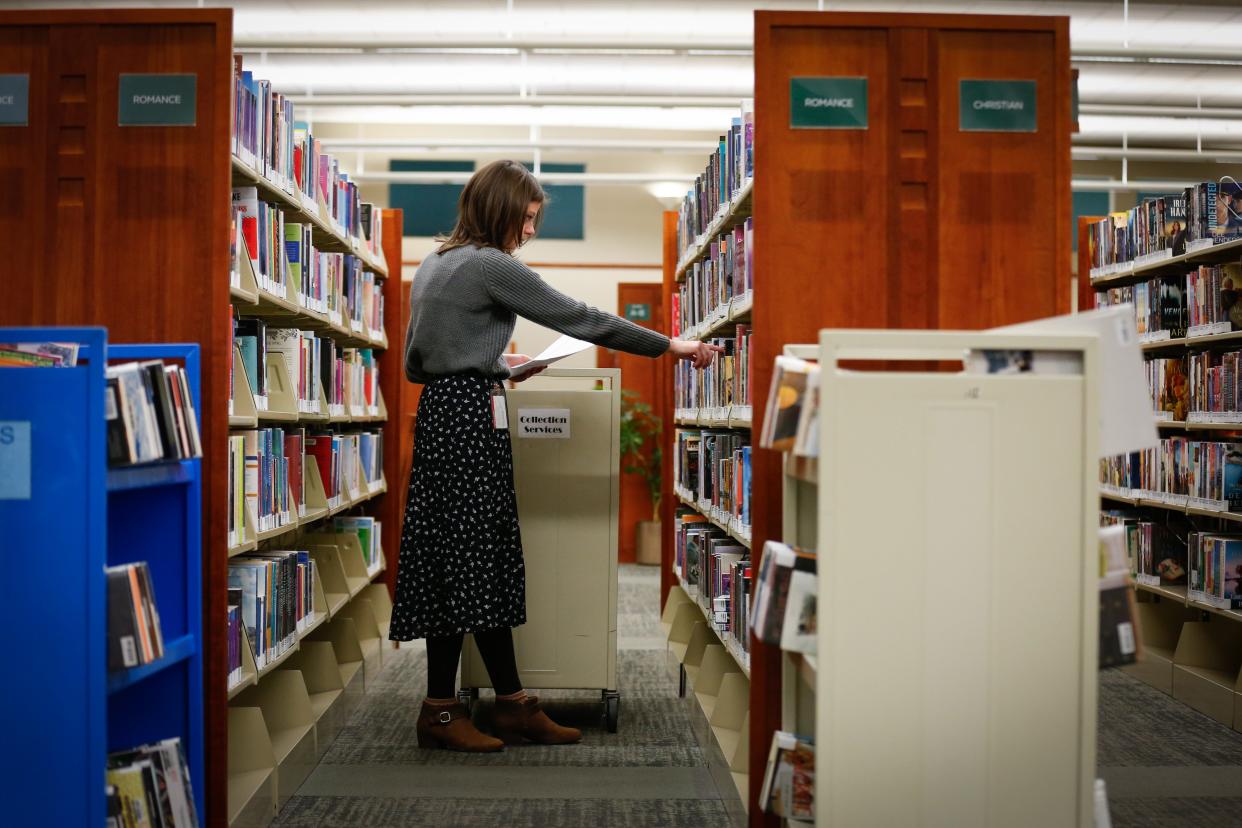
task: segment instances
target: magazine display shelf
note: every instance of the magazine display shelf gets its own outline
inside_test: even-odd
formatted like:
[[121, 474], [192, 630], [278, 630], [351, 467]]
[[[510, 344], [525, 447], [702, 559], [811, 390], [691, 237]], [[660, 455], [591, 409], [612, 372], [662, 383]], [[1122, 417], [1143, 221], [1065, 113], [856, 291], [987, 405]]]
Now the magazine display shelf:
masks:
[[[925, 822], [970, 826], [1092, 826], [1095, 756], [1097, 625], [1095, 342], [1093, 337], [908, 331], [894, 332], [823, 330], [818, 346], [791, 346], [785, 353], [820, 362], [820, 456], [814, 472], [786, 475], [785, 541], [815, 547], [818, 558], [818, 653], [812, 658], [784, 653], [782, 720], [787, 730], [815, 733], [817, 826], [873, 826]], [[1077, 351], [1082, 355], [1082, 374], [1054, 376], [843, 370], [842, 361], [950, 361], [977, 349]], [[1059, 575], [1045, 624], [1022, 623], [1025, 609], [1004, 598], [1036, 553]], [[902, 614], [878, 617], [865, 583], [882, 584]], [[911, 417], [922, 423], [920, 440], [892, 441], [892, 433], [908, 433]], [[899, 525], [890, 520], [893, 501], [916, 505]], [[868, 549], [865, 581], [858, 572], [858, 549]], [[944, 763], [944, 744], [956, 745], [953, 763]], [[1040, 653], [1038, 674], [1030, 673], [1031, 653]], [[1028, 788], [1030, 778], [1042, 779], [1038, 793]], [[1049, 493], [1035, 502], [1029, 491]]]
[[[197, 410], [201, 411], [197, 345], [110, 345], [103, 328], [0, 328], [0, 342], [67, 342], [81, 345], [77, 367], [0, 368], [0, 424], [29, 431], [0, 448], [26, 444], [25, 462], [10, 453], [0, 459], [8, 486], [26, 476], [29, 492], [9, 492], [0, 502], [0, 524], [5, 527], [6, 576], [5, 605], [13, 618], [37, 619], [41, 635], [56, 646], [31, 649], [31, 663], [11, 674], [0, 690], [0, 702], [6, 711], [6, 744], [14, 761], [7, 762], [3, 786], [7, 820], [16, 825], [103, 825], [105, 817], [105, 763], [107, 753], [179, 736], [187, 759], [199, 819], [203, 816], [202, 784], [204, 771], [200, 460], [194, 459], [108, 469], [107, 465], [104, 368], [109, 361], [159, 360], [183, 362]], [[164, 656], [150, 663], [110, 674], [107, 669], [108, 599], [105, 566], [147, 561], [164, 642]]]

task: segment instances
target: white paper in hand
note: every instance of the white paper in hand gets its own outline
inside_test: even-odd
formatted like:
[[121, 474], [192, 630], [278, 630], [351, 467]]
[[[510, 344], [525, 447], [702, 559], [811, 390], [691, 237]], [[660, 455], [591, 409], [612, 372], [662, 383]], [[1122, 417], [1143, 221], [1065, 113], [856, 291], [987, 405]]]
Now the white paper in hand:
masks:
[[581, 352], [593, 346], [592, 344], [566, 335], [562, 335], [539, 355], [527, 362], [510, 369], [510, 379], [516, 379], [521, 378], [535, 369], [548, 366], [565, 358]]

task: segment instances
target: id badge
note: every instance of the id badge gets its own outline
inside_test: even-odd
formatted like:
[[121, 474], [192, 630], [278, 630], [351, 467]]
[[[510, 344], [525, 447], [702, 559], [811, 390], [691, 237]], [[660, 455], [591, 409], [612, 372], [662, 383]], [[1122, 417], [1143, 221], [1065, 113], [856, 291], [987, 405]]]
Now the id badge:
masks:
[[506, 399], [502, 388], [497, 387], [493, 389], [491, 399], [493, 426], [496, 429], [508, 429]]

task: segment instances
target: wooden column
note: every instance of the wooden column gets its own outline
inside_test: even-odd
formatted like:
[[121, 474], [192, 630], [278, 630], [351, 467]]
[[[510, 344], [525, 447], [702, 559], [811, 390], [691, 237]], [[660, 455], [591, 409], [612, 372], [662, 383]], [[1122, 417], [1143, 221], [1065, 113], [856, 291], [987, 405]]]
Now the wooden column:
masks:
[[404, 355], [403, 346], [408, 316], [401, 312], [408, 302], [408, 286], [402, 282], [402, 246], [403, 210], [385, 209], [382, 214], [383, 256], [389, 274], [383, 284], [385, 315], [385, 332], [390, 347], [379, 356], [386, 363], [380, 375], [380, 387], [388, 412], [388, 420], [383, 424], [386, 449], [383, 465], [388, 491], [378, 499], [374, 512], [386, 528], [381, 539], [387, 568], [383, 576], [391, 597], [395, 592], [399, 548], [408, 484], [408, 456], [402, 452], [413, 445], [405, 441], [408, 398], [404, 387], [410, 385], [404, 378]]

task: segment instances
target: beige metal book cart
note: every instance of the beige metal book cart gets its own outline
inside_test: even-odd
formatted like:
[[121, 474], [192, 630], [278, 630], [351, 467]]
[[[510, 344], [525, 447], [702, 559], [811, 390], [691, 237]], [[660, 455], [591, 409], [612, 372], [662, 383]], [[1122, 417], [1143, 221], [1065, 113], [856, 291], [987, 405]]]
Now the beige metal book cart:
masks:
[[[952, 332], [824, 330], [818, 346], [790, 346], [788, 355], [820, 360], [820, 457], [816, 463], [787, 461], [785, 540], [818, 548], [818, 645], [814, 658], [785, 653], [784, 728], [815, 735], [817, 826], [1091, 826], [1095, 770], [1098, 589], [1096, 493], [1096, 344], [1095, 337]], [[980, 374], [920, 371], [913, 363], [960, 361], [971, 350], [1067, 351], [1081, 354], [1081, 368], [1067, 373]], [[842, 370], [870, 360], [887, 362], [885, 371]], [[908, 360], [914, 370], [890, 370]]]
[[[525, 687], [541, 689], [600, 689], [608, 732], [616, 732], [620, 702], [617, 680], [617, 640], [620, 371], [616, 369], [552, 369], [506, 393], [526, 574], [527, 623], [514, 632], [519, 675]], [[478, 697], [478, 688], [491, 686], [490, 678], [469, 635], [463, 653], [460, 698], [468, 704]], [[604, 385], [606, 390], [592, 390], [589, 385]], [[563, 380], [578, 380], [563, 388]]]

